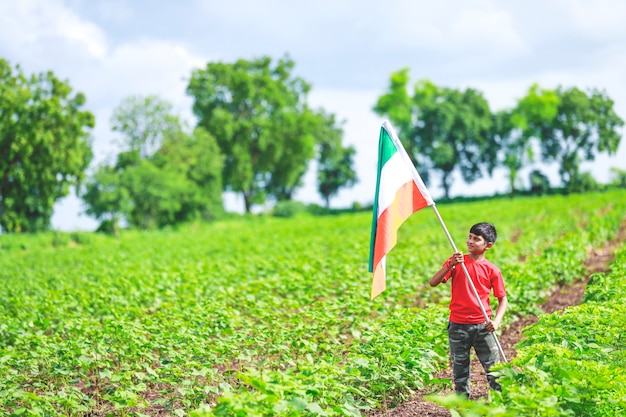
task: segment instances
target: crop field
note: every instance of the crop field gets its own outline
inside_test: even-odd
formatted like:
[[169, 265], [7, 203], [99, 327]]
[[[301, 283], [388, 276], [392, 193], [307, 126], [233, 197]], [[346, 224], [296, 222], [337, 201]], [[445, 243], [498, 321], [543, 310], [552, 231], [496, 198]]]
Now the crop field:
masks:
[[[124, 231], [119, 238], [89, 233], [52, 233], [32, 236], [0, 235], [0, 416], [205, 416], [222, 415], [255, 416], [340, 415], [357, 416], [380, 405], [407, 400], [415, 389], [441, 384], [432, 374], [446, 366], [449, 286], [428, 287], [428, 279], [453, 251], [431, 208], [416, 212], [400, 229], [398, 244], [387, 258], [387, 291], [370, 302], [371, 275], [367, 270], [372, 213], [319, 216], [301, 215], [289, 219], [255, 216], [152, 232]], [[588, 252], [615, 237], [626, 217], [626, 189], [601, 193], [507, 199], [439, 205], [438, 209], [460, 250], [472, 224], [483, 220], [495, 223], [499, 240], [486, 256], [503, 270], [509, 302], [505, 325], [519, 316], [540, 313], [539, 305], [556, 285], [583, 279]], [[576, 347], [575, 341], [563, 342], [566, 336], [576, 336], [579, 327], [611, 328], [610, 311], [620, 312], [623, 327], [624, 302], [597, 277], [596, 301], [608, 304], [589, 306], [588, 316], [599, 316], [587, 324], [572, 319], [545, 358], [570, 356], [562, 349]], [[542, 366], [556, 362], [521, 353], [522, 366], [538, 370], [534, 377], [506, 367], [503, 379], [518, 387], [498, 415], [516, 415], [506, 404], [522, 404], [525, 392], [545, 404], [567, 397], [576, 403], [576, 393], [561, 391], [539, 398], [540, 388], [523, 388], [526, 382], [554, 383], [541, 375]], [[586, 371], [592, 387], [595, 369], [600, 379], [624, 361], [623, 341], [605, 352], [607, 340], [581, 341], [577, 343], [594, 343], [602, 360], [612, 364], [600, 370], [594, 362]], [[533, 343], [551, 348], [543, 330], [528, 334]], [[541, 322], [550, 329], [561, 325], [555, 317]], [[614, 281], [623, 281], [623, 270], [616, 267]], [[619, 298], [622, 307], [610, 308], [611, 297]], [[613, 396], [599, 396], [597, 401], [609, 400], [621, 406]]]

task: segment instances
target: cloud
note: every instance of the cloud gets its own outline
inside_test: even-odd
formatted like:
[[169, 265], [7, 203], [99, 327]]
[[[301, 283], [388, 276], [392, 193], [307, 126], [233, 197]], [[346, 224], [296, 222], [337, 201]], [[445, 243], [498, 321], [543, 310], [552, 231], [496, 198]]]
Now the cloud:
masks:
[[477, 55], [477, 59], [486, 54], [493, 56], [521, 56], [529, 54], [530, 46], [516, 30], [513, 17], [508, 12], [494, 7], [490, 2], [478, 2], [433, 2], [429, 3], [415, 2], [409, 4], [400, 2], [390, 2], [390, 6], [381, 10], [382, 22], [385, 28], [381, 33], [383, 42], [392, 47], [398, 47], [439, 51], [447, 56], [464, 55]]
[[186, 85], [193, 69], [203, 66], [206, 62], [204, 58], [191, 54], [182, 44], [146, 38], [137, 41], [124, 43], [114, 49], [98, 69], [100, 78], [96, 91], [98, 96], [109, 100], [115, 97], [123, 97], [136, 94], [155, 94], [167, 99], [178, 102], [184, 97]]
[[[130, 22], [136, 16], [128, 0], [107, 0], [95, 2], [95, 6], [100, 17], [106, 21], [113, 22]], [[91, 3], [94, 0], [87, 0]]]
[[114, 49], [109, 57], [89, 72], [78, 76], [80, 84], [89, 86], [88, 100], [94, 104], [97, 112], [97, 127], [93, 134], [96, 139], [94, 148], [103, 152], [96, 152], [96, 161], [101, 161], [116, 148], [112, 142], [113, 135], [109, 123], [114, 108], [126, 98], [135, 95], [140, 96], [155, 95], [173, 104], [175, 113], [191, 125], [195, 125], [194, 117], [191, 111], [192, 101], [185, 93], [187, 83], [193, 69], [202, 66], [206, 63], [204, 59], [191, 53], [181, 45], [176, 43], [151, 39], [143, 39], [138, 41], [125, 43]]
[[[50, 70], [87, 96], [87, 108], [97, 116], [94, 147], [97, 159], [113, 149], [109, 119], [113, 108], [128, 96], [154, 94], [172, 102], [183, 118], [191, 121], [191, 99], [184, 93], [192, 68], [203, 67], [207, 61], [245, 59], [266, 55], [277, 58], [288, 52], [297, 64], [294, 73], [312, 84], [310, 103], [336, 114], [339, 120], [345, 119], [345, 142], [358, 148], [355, 162], [360, 182], [351, 190], [344, 190], [332, 201], [335, 206], [371, 202], [375, 171], [376, 147], [381, 120], [371, 109], [388, 84], [390, 73], [406, 66], [411, 69], [413, 82], [425, 77], [440, 85], [455, 88], [475, 88], [484, 93], [492, 109], [512, 107], [534, 81], [549, 89], [558, 85], [603, 88], [614, 101], [618, 114], [626, 117], [626, 24], [626, 4], [620, 0], [568, 0], [540, 1], [448, 0], [444, 2], [395, 0], [383, 2], [374, 0], [323, 0], [305, 3], [286, 0], [233, 0], [225, 2], [202, 0], [175, 3], [119, 0], [0, 0], [0, 55], [29, 73]], [[315, 188], [315, 172], [307, 173], [307, 184], [296, 197], [308, 202], [320, 201]], [[595, 165], [607, 170], [626, 161], [626, 144], [622, 143], [619, 155]], [[437, 193], [437, 183], [430, 192]]]
[[592, 2], [583, 0], [567, 1], [562, 0], [563, 10], [570, 16], [572, 23], [578, 31], [585, 35], [597, 40], [611, 42], [626, 36], [626, 3], [620, 0], [596, 0]]
[[66, 50], [77, 50], [82, 54], [95, 58], [100, 59], [106, 55], [107, 47], [104, 33], [95, 25], [82, 19], [71, 9], [58, 2], [53, 1], [19, 0], [21, 1], [0, 2], [0, 45], [3, 50], [25, 55], [40, 65], [54, 58], [53, 53], [57, 52], [48, 48], [51, 42], [60, 43]]

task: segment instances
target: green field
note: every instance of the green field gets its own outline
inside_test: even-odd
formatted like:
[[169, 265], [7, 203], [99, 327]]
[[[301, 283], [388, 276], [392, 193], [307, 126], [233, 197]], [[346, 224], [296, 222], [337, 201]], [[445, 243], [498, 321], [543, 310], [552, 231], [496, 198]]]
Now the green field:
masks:
[[[387, 290], [373, 301], [369, 300], [371, 276], [367, 271], [371, 213], [318, 216], [301, 215], [290, 219], [256, 216], [153, 232], [126, 231], [118, 238], [88, 233], [54, 233], [31, 236], [0, 235], [0, 415], [74, 416], [211, 415], [358, 415], [385, 402], [403, 401], [414, 390], [433, 383], [432, 373], [447, 366], [447, 318], [448, 286], [430, 288], [427, 281], [452, 250], [430, 207], [413, 215], [400, 229], [398, 245], [388, 257]], [[540, 312], [538, 306], [555, 285], [582, 279], [589, 250], [615, 237], [626, 215], [626, 190], [616, 190], [605, 193], [493, 200], [437, 206], [457, 246], [462, 249], [470, 226], [477, 221], [492, 221], [498, 229], [498, 241], [487, 256], [503, 270], [510, 304], [505, 325], [517, 317]]]

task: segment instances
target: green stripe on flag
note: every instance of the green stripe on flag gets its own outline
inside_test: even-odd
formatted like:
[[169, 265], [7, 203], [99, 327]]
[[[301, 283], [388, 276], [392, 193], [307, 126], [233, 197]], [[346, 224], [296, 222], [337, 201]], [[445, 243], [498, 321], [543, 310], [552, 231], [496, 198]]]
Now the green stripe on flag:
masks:
[[385, 128], [381, 127], [379, 139], [378, 163], [377, 174], [377, 179], [374, 202], [373, 205], [373, 214], [372, 227], [370, 241], [369, 272], [373, 272], [374, 265], [373, 264], [378, 216], [378, 201], [382, 168], [386, 163], [397, 151], [397, 150], [389, 134]]

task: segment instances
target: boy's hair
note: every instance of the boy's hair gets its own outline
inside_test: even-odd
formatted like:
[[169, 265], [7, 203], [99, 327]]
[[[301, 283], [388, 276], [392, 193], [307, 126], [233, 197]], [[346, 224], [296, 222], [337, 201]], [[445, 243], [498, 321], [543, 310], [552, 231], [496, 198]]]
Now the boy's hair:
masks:
[[469, 233], [483, 237], [487, 243], [488, 242], [495, 243], [497, 237], [497, 233], [494, 225], [490, 223], [481, 222], [472, 226]]

